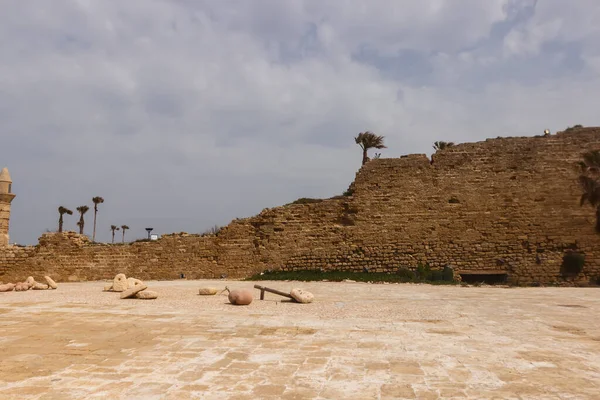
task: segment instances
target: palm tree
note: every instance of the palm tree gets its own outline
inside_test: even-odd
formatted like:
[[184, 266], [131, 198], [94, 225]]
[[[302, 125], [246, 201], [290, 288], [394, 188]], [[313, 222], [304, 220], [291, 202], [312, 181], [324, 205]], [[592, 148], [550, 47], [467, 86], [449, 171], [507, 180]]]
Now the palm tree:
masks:
[[112, 232], [112, 243], [114, 243], [115, 231], [118, 231], [120, 228], [115, 225], [111, 225], [111, 228], [110, 228]]
[[215, 225], [208, 229], [204, 231], [202, 235], [217, 235], [222, 228], [219, 226], [215, 224]]
[[121, 226], [122, 234], [122, 243], [124, 243], [125, 231], [129, 229], [130, 229], [127, 225], [123, 225]]
[[63, 215], [66, 214], [71, 215], [74, 213], [73, 212], [65, 207], [61, 206], [58, 209], [59, 215], [60, 213], [59, 222], [59, 227], [58, 232], [62, 232], [63, 230]]
[[579, 178], [579, 182], [583, 192], [580, 199], [580, 205], [582, 206], [587, 203], [596, 208], [596, 224], [595, 226], [596, 232], [600, 233], [600, 150], [595, 150], [582, 154], [582, 160], [579, 164], [581, 172]]
[[92, 198], [92, 200], [94, 204], [94, 217], [93, 236], [92, 241], [95, 242], [96, 226], [96, 218], [98, 210], [98, 204], [105, 202], [103, 201], [105, 200], [101, 197], [97, 196]]
[[358, 136], [354, 138], [356, 143], [363, 149], [362, 165], [366, 164], [369, 159], [367, 155], [367, 151], [372, 148], [380, 149], [387, 148], [383, 143], [384, 136], [379, 136], [369, 131], [358, 133]]
[[596, 174], [600, 173], [600, 150], [594, 150], [584, 153], [582, 156], [582, 160], [579, 164], [580, 168], [582, 174]]
[[79, 227], [80, 231], [79, 233], [83, 235], [84, 233], [84, 215], [89, 209], [90, 208], [86, 205], [81, 206], [77, 207], [77, 211], [80, 213], [80, 219], [78, 223], [77, 224]]
[[453, 142], [437, 141], [436, 141], [433, 146], [433, 147], [436, 151], [441, 150], [451, 147], [455, 145]]
[[598, 233], [600, 233], [600, 183], [598, 180], [586, 175], [581, 175], [579, 178], [579, 182], [583, 192], [580, 199], [580, 205], [583, 206], [587, 202], [592, 206], [596, 208], [596, 224], [595, 228]]

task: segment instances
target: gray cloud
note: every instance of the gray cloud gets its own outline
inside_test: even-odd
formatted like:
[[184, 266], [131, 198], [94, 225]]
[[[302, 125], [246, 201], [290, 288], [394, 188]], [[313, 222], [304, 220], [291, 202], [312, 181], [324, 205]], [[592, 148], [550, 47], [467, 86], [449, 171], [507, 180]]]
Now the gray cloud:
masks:
[[[197, 232], [301, 197], [328, 197], [344, 192], [360, 165], [360, 152], [351, 138], [366, 129], [385, 135], [389, 147], [382, 156], [394, 157], [413, 152], [430, 153], [433, 140], [471, 141], [504, 135], [531, 135], [576, 124], [594, 125], [595, 98], [600, 86], [600, 34], [596, 22], [600, 7], [594, 0], [583, 0], [568, 4], [562, 1], [466, 0], [459, 3], [377, 0], [367, 3], [354, 0], [280, 2], [275, 0], [238, 1], [144, 0], [34, 0], [30, 1], [6, 0], [0, 18], [0, 138], [0, 163], [10, 168], [16, 193], [11, 224], [11, 240], [32, 244], [45, 229], [55, 229], [59, 204], [73, 208], [91, 202], [91, 196], [105, 196], [99, 217], [99, 239], [110, 240], [109, 224], [129, 224], [131, 237], [145, 236], [144, 226], [153, 225], [160, 234], [175, 231]], [[76, 217], [69, 218], [66, 226], [74, 230]]]

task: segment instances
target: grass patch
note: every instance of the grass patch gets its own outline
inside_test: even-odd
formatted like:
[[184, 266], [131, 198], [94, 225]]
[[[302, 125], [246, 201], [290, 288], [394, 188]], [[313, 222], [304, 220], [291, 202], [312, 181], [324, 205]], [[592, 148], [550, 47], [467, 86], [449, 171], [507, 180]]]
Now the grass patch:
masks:
[[419, 278], [419, 274], [409, 273], [407, 269], [399, 269], [397, 273], [369, 272], [333, 271], [306, 270], [290, 271], [267, 271], [257, 274], [245, 279], [247, 281], [262, 281], [267, 280], [282, 281], [286, 280], [303, 281], [321, 281], [325, 280], [335, 282], [340, 282], [346, 280], [352, 280], [358, 282], [387, 283], [412, 283], [447, 284], [458, 284], [458, 282], [451, 280], [447, 280], [448, 276], [441, 273]]
[[323, 199], [305, 198], [300, 198], [286, 205], [308, 204], [311, 204], [323, 202]]
[[569, 132], [574, 131], [580, 129], [581, 129], [584, 127], [580, 124], [576, 124], [576, 125], [566, 128], [564, 132]]

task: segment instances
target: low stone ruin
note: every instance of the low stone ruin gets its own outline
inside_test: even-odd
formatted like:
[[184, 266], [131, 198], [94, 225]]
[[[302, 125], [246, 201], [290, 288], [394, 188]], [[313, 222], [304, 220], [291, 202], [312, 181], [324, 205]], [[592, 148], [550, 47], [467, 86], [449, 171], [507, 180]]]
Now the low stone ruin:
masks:
[[59, 287], [56, 283], [52, 278], [48, 276], [44, 276], [46, 283], [36, 282], [32, 276], [30, 276], [23, 282], [0, 284], [0, 292], [20, 291], [37, 290], [41, 290], [56, 289]]
[[141, 280], [131, 277], [127, 278], [125, 274], [117, 274], [113, 280], [113, 283], [105, 286], [103, 291], [116, 292], [121, 292], [120, 298], [123, 299], [135, 298], [140, 299], [156, 299], [158, 296], [157, 292], [147, 290], [147, 285]]

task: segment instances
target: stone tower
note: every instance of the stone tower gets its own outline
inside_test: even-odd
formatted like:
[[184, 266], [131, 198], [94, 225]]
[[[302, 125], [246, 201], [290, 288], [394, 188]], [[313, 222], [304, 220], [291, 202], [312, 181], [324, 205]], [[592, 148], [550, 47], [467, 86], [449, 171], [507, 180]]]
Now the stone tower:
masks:
[[8, 236], [11, 203], [15, 196], [12, 192], [12, 183], [9, 172], [7, 168], [3, 168], [0, 172], [0, 246], [5, 246], [9, 244], [9, 234]]

